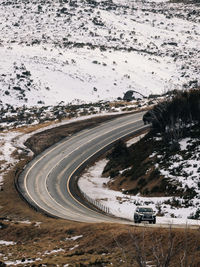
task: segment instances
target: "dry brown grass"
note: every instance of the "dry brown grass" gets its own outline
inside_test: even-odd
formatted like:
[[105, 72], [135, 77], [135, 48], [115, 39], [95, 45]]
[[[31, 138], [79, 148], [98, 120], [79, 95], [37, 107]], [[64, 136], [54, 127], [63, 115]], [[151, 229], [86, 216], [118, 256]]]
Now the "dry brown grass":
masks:
[[[41, 129], [50, 125], [56, 124], [55, 123], [55, 121], [48, 121], [50, 122], [46, 122], [34, 125], [28, 126], [24, 126], [17, 128], [18, 131], [22, 133], [27, 134], [37, 130]], [[17, 130], [15, 129], [11, 130], [13, 131]]]
[[[138, 266], [136, 259], [137, 256], [136, 245], [140, 247], [144, 255], [148, 260], [153, 259], [152, 254], [152, 249], [156, 243], [162, 246], [163, 253], [167, 253], [169, 240], [169, 230], [165, 229], [161, 229], [139, 228], [130, 226], [105, 224], [83, 224], [68, 222], [61, 220], [48, 219], [39, 226], [33, 223], [29, 225], [24, 225], [20, 223], [12, 222], [3, 222], [5, 227], [1, 232], [1, 239], [6, 240], [11, 240], [16, 242], [16, 244], [8, 247], [2, 246], [0, 252], [5, 255], [11, 260], [16, 259], [41, 258], [36, 264], [47, 264], [47, 266], [62, 266], [67, 263], [70, 266], [119, 266], [125, 267]], [[191, 230], [187, 230], [187, 234], [184, 229], [181, 230], [172, 230], [172, 235], [174, 239], [173, 256], [170, 267], [180, 266], [180, 260], [183, 256], [185, 251], [185, 245], [187, 242], [187, 248], [188, 264], [195, 258], [194, 266], [198, 267], [200, 263], [200, 255], [199, 251], [200, 235], [199, 231]], [[76, 240], [65, 240], [68, 238], [79, 235], [83, 236]], [[53, 253], [51, 251], [59, 249], [63, 250]]]

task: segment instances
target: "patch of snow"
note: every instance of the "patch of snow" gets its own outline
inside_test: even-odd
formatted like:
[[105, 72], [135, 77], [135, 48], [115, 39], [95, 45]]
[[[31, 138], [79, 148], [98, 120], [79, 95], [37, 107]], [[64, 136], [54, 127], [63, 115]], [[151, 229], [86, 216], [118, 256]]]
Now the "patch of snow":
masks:
[[5, 261], [5, 263], [7, 266], [11, 266], [22, 265], [33, 263], [37, 261], [38, 261], [42, 260], [39, 258], [37, 258], [33, 260], [29, 259], [23, 260], [9, 261]]
[[156, 156], [158, 154], [156, 152], [152, 153], [149, 157], [150, 158], [152, 158]]
[[180, 145], [180, 149], [183, 150], [187, 150], [187, 146], [188, 144], [191, 140], [191, 138], [186, 138], [182, 139], [179, 143]]
[[47, 251], [43, 254], [45, 255], [56, 254], [54, 253], [64, 252], [64, 249], [60, 248], [61, 249], [55, 249], [51, 251]]
[[83, 191], [87, 195], [93, 199], [97, 200], [107, 197], [108, 190], [103, 186], [109, 181], [109, 178], [107, 178], [101, 177], [102, 171], [107, 162], [106, 158], [95, 163], [94, 166], [90, 167], [88, 171], [84, 173], [82, 177], [78, 180], [78, 185], [82, 192]]
[[152, 266], [152, 261], [147, 261], [145, 265], [147, 267], [154, 267], [157, 266], [153, 264]]
[[162, 139], [162, 137], [155, 137], [154, 140], [157, 141], [161, 141]]
[[1, 145], [0, 161], [2, 161], [1, 165], [0, 180], [0, 189], [3, 182], [3, 176], [8, 172], [11, 167], [15, 165], [17, 161], [12, 157], [12, 153], [15, 151], [15, 147], [12, 145], [12, 141], [18, 134], [15, 132], [9, 132], [9, 134], [7, 133], [0, 133], [0, 147]]
[[36, 227], [40, 227], [40, 226], [42, 222], [35, 222], [34, 226]]
[[[122, 173], [131, 169], [131, 167], [127, 168], [123, 170], [120, 170], [119, 173], [122, 174]], [[125, 189], [122, 189], [123, 192]]]
[[6, 241], [0, 240], [0, 245], [8, 246], [11, 245], [15, 245], [16, 243], [12, 241]]
[[131, 139], [126, 142], [127, 147], [131, 146], [131, 145], [136, 143], [142, 139], [146, 134], [142, 134], [142, 135], [137, 136], [139, 137], [135, 137]]
[[23, 220], [25, 221], [18, 221], [18, 223], [25, 224], [31, 224], [31, 221], [27, 220]]
[[71, 238], [67, 237], [69, 238], [65, 238], [65, 241], [70, 241], [70, 240], [74, 241], [83, 237], [83, 235], [78, 235], [80, 236], [69, 237]]
[[78, 247], [80, 246], [77, 244], [75, 246], [69, 249], [71, 251], [77, 248]]

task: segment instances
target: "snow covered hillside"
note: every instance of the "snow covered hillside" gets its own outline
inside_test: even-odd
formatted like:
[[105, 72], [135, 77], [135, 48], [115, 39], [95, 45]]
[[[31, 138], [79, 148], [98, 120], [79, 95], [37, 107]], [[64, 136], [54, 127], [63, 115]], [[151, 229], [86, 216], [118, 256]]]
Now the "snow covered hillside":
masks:
[[[133, 215], [135, 210], [138, 205], [147, 205], [153, 208], [160, 216], [157, 217], [157, 224], [187, 224], [200, 225], [199, 214], [200, 214], [199, 203], [199, 169], [200, 171], [199, 162], [196, 158], [198, 158], [198, 154], [194, 153], [192, 159], [184, 159], [177, 155], [173, 157], [169, 158], [169, 171], [161, 169], [161, 173], [172, 180], [176, 184], [181, 184], [180, 188], [183, 189], [193, 191], [191, 199], [169, 196], [155, 197], [142, 196], [141, 194], [133, 195], [125, 193], [123, 191], [118, 191], [109, 189], [108, 185], [111, 181], [111, 177], [103, 177], [102, 173], [108, 161], [105, 158], [98, 161], [92, 166], [87, 169], [80, 178], [78, 182], [79, 187], [90, 202], [99, 204], [97, 206], [103, 205], [109, 209], [110, 214], [131, 220], [133, 220]], [[185, 151], [187, 145], [194, 145], [194, 141], [189, 138], [180, 141], [182, 151], [184, 151], [188, 158], [189, 151]], [[179, 176], [172, 175], [172, 171], [177, 172], [177, 168], [181, 169]], [[185, 179], [186, 175], [192, 172], [192, 179]], [[199, 145], [197, 145], [194, 152], [199, 151]], [[162, 162], [163, 156], [157, 155]], [[134, 140], [138, 141], [138, 138], [132, 138]]]
[[199, 46], [200, 40], [200, 6], [189, 5], [164, 2], [144, 2], [125, 0], [96, 1], [92, 0], [59, 0], [51, 1], [45, 0], [35, 1], [12, 0], [8, 1], [0, 1], [0, 29], [1, 33], [0, 42], [0, 105], [8, 104], [20, 106], [24, 104], [28, 106], [37, 105], [54, 105], [62, 101], [67, 103], [77, 99], [87, 102], [123, 97], [123, 93], [129, 90], [135, 90], [145, 95], [158, 93], [162, 93], [168, 90], [198, 86], [200, 73], [200, 50]]

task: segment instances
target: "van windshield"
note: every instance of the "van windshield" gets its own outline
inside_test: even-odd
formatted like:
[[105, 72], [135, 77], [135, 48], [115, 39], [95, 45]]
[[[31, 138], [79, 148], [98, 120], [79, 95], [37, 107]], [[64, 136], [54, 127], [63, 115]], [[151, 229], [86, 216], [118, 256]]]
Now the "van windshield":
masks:
[[139, 208], [139, 212], [153, 212], [153, 209], [151, 208]]

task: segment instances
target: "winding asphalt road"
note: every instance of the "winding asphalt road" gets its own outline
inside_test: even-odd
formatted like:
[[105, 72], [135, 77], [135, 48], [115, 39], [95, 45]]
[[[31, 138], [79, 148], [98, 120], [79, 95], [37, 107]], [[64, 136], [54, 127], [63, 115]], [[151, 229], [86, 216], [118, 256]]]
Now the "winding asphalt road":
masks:
[[94, 158], [107, 149], [118, 139], [126, 137], [146, 128], [141, 120], [144, 113], [133, 114], [116, 118], [101, 124], [97, 127], [92, 128], [85, 130], [73, 135], [72, 137], [63, 139], [62, 141], [52, 146], [35, 158], [28, 164], [23, 172], [19, 177], [17, 181], [18, 190], [29, 203], [38, 210], [42, 211], [51, 216], [81, 222], [116, 222], [127, 223], [127, 221], [104, 214], [93, 207], [82, 198], [78, 192], [76, 180], [76, 174], [87, 165], [91, 158]]

